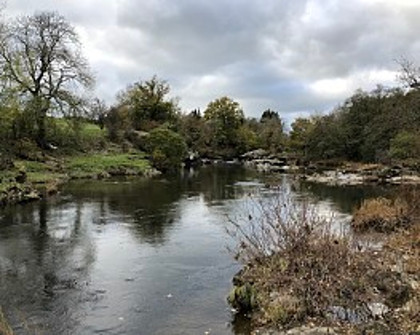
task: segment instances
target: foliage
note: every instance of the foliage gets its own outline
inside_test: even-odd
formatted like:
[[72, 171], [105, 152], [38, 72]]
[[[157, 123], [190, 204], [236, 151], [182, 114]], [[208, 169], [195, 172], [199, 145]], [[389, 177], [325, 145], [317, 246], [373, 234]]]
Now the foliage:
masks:
[[237, 154], [235, 148], [238, 144], [238, 130], [244, 121], [244, 115], [239, 103], [226, 96], [217, 99], [209, 103], [204, 113], [204, 117], [210, 129], [211, 135], [211, 146], [213, 150], [223, 155], [233, 155]]
[[279, 117], [278, 113], [270, 110], [265, 110], [262, 115], [260, 122], [260, 129], [258, 134], [259, 138], [259, 142], [262, 148], [274, 153], [278, 153], [284, 151], [286, 143], [286, 136], [284, 132], [284, 125]]
[[237, 133], [237, 144], [236, 148], [238, 153], [242, 153], [250, 151], [258, 148], [260, 143], [258, 136], [245, 122], [245, 123], [238, 128]]
[[152, 164], [159, 170], [164, 171], [173, 170], [179, 167], [186, 155], [187, 151], [187, 147], [184, 140], [181, 135], [165, 127], [159, 127], [150, 131], [148, 138], [146, 140], [146, 150], [151, 156]]
[[85, 119], [75, 118], [47, 118], [47, 132], [46, 137], [49, 143], [52, 143], [60, 153], [71, 153], [76, 151], [81, 152], [85, 151], [100, 150], [106, 146], [106, 134], [105, 130], [101, 129], [99, 125], [93, 123]]
[[203, 118], [199, 110], [194, 110], [186, 115], [181, 116], [180, 121], [181, 121], [180, 132], [183, 137], [184, 137], [187, 147], [193, 151], [202, 153], [205, 152], [206, 140], [205, 123]]
[[391, 139], [390, 144], [390, 154], [392, 158], [396, 159], [400, 159], [419, 158], [420, 156], [420, 131], [414, 132], [416, 131], [403, 131], [398, 133], [395, 137]]
[[293, 124], [289, 139], [290, 148], [299, 152], [307, 158], [315, 160], [337, 158], [352, 161], [380, 162], [385, 163], [389, 162], [390, 158], [419, 158], [419, 153], [417, 147], [418, 130], [420, 126], [420, 117], [417, 111], [420, 105], [420, 90], [414, 90], [406, 93], [399, 89], [389, 89], [379, 86], [370, 93], [359, 90], [331, 113], [323, 116], [313, 117], [309, 119], [297, 119]]
[[312, 130], [314, 126], [314, 120], [305, 118], [297, 118], [291, 125], [292, 128], [289, 137], [289, 143], [288, 145], [291, 150], [306, 156], [308, 153], [308, 148], [310, 135]]
[[166, 122], [172, 122], [177, 118], [178, 109], [176, 100], [167, 98], [170, 91], [170, 85], [165, 81], [161, 80], [154, 76], [149, 80], [137, 82], [127, 87], [125, 91], [120, 94], [118, 98], [120, 106], [127, 106], [129, 109], [133, 128], [137, 130], [149, 130]]
[[90, 88], [93, 82], [87, 64], [81, 55], [81, 50], [77, 35], [73, 27], [61, 16], [52, 12], [44, 12], [29, 16], [24, 16], [6, 24], [4, 33], [0, 42], [0, 65], [2, 72], [0, 79], [4, 91], [9, 95], [17, 97], [22, 108], [24, 118], [35, 119], [34, 123], [28, 121], [35, 133], [35, 138], [39, 146], [46, 149], [46, 117], [55, 113], [75, 114], [80, 111], [84, 102], [78, 88]]
[[132, 128], [131, 122], [130, 111], [127, 106], [121, 106], [119, 107], [114, 107], [110, 109], [105, 120], [105, 126], [107, 130], [108, 134], [108, 138], [112, 141], [118, 143], [122, 142]]

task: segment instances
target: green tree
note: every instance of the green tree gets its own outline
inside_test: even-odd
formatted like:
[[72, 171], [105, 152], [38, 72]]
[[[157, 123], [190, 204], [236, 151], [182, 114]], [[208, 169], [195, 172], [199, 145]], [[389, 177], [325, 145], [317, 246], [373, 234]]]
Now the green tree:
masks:
[[146, 141], [146, 150], [151, 156], [152, 163], [158, 170], [165, 171], [173, 170], [179, 167], [186, 155], [187, 151], [187, 147], [183, 138], [181, 135], [163, 126], [161, 126], [150, 131], [149, 135]]
[[154, 76], [149, 80], [137, 82], [127, 87], [127, 89], [119, 95], [118, 99], [120, 104], [130, 107], [134, 129], [149, 130], [166, 122], [173, 122], [176, 118], [179, 111], [176, 100], [168, 98], [170, 87], [166, 81], [161, 80]]
[[262, 113], [260, 121], [260, 127], [259, 133], [260, 143], [263, 148], [272, 152], [277, 153], [282, 152], [285, 146], [286, 137], [284, 133], [284, 125], [278, 113], [269, 109]]
[[233, 151], [235, 146], [238, 144], [238, 130], [244, 121], [244, 115], [239, 103], [228, 97], [222, 97], [209, 103], [204, 113], [205, 120], [209, 123], [212, 130], [212, 145], [215, 150], [223, 151], [224, 150]]
[[201, 115], [200, 110], [192, 110], [188, 115], [183, 115], [180, 119], [181, 126], [180, 127], [180, 131], [185, 140], [188, 147], [192, 150], [198, 152], [205, 152], [205, 129], [204, 120]]
[[297, 118], [291, 125], [291, 130], [289, 138], [289, 146], [291, 150], [302, 155], [306, 156], [308, 153], [308, 148], [310, 136], [314, 128], [315, 123], [313, 119], [307, 118]]
[[64, 17], [56, 13], [50, 12], [44, 12], [30, 16], [24, 16], [5, 24], [0, 42], [0, 64], [1, 72], [0, 77], [3, 90], [10, 94], [18, 96], [21, 103], [24, 107], [24, 115], [34, 119], [35, 139], [40, 147], [46, 148], [46, 117], [55, 113], [70, 114], [78, 113], [82, 110], [85, 101], [81, 91], [92, 87], [93, 81], [86, 62], [82, 56], [78, 37], [72, 25], [68, 23]]
[[420, 131], [411, 131], [413, 132], [406, 131], [402, 131], [395, 136], [391, 141], [390, 149], [390, 153], [392, 158], [397, 159], [420, 158]]

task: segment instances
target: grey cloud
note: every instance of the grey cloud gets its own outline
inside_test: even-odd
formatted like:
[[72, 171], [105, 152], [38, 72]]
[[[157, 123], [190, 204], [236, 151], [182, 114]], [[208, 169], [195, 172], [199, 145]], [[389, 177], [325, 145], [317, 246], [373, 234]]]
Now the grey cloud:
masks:
[[[37, 10], [57, 10], [77, 26], [86, 31], [85, 43], [89, 44], [89, 57], [98, 79], [97, 94], [111, 102], [115, 93], [131, 82], [148, 78], [155, 74], [169, 81], [175, 95], [181, 96], [181, 106], [186, 109], [200, 107], [204, 109], [208, 102], [220, 95], [229, 95], [241, 102], [247, 115], [258, 116], [266, 108], [276, 109], [288, 120], [298, 115], [332, 108], [346, 97], [347, 91], [337, 94], [320, 93], [311, 89], [311, 85], [320, 80], [337, 78], [351, 81], [362, 72], [378, 70], [394, 71], [398, 68], [393, 59], [405, 55], [420, 65], [420, 41], [418, 34], [420, 27], [420, 5], [404, 6], [405, 1], [321, 0], [299, 0], [291, 1], [269, 0], [150, 0], [146, 1], [126, 0], [85, 0], [81, 2], [45, 0], [32, 1], [14, 0], [7, 8], [12, 14], [30, 12]], [[363, 88], [369, 89], [372, 83], [362, 83]]]

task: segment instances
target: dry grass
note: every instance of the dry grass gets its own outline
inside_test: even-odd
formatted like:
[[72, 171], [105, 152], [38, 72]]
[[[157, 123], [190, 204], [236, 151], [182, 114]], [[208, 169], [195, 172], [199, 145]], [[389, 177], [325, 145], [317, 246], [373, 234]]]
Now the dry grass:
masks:
[[233, 229], [229, 232], [238, 239], [237, 257], [245, 264], [245, 268], [236, 280], [237, 287], [251, 284], [257, 295], [258, 308], [256, 312], [258, 323], [279, 324], [288, 326], [313, 318], [325, 318], [331, 306], [340, 306], [353, 309], [364, 304], [374, 294], [372, 285], [369, 285], [370, 277], [361, 275], [368, 272], [374, 261], [368, 254], [357, 252], [353, 247], [352, 240], [347, 236], [333, 231], [331, 223], [317, 217], [313, 208], [304, 202], [299, 204], [293, 203], [288, 194], [280, 191], [284, 195], [272, 201], [256, 201], [250, 206], [251, 212], [246, 218], [231, 220]]
[[[360, 332], [361, 325], [379, 325], [389, 331], [416, 331], [415, 322], [419, 317], [415, 308], [418, 296], [412, 282], [418, 283], [418, 277], [407, 276], [405, 271], [419, 274], [418, 258], [420, 245], [419, 236], [420, 228], [414, 230], [416, 225], [410, 225], [410, 238], [405, 238], [402, 231], [387, 243], [388, 252], [379, 252], [366, 248], [358, 249], [359, 243], [348, 234], [336, 232], [329, 221], [319, 219], [311, 206], [303, 202], [297, 204], [290, 200], [289, 194], [280, 191], [281, 196], [273, 201], [262, 200], [254, 201], [248, 207], [247, 215], [231, 220], [232, 227], [230, 234], [237, 239], [236, 257], [243, 262], [244, 268], [236, 277], [234, 283], [237, 289], [246, 286], [248, 295], [237, 297], [255, 300], [251, 312], [255, 326], [286, 328], [311, 323], [322, 325], [341, 325]], [[395, 207], [408, 213], [412, 213], [410, 202], [407, 198], [404, 204], [382, 200], [375, 202], [374, 209], [387, 207], [389, 217], [395, 217]], [[378, 318], [369, 307], [371, 303], [384, 304], [389, 311]], [[405, 257], [404, 269], [400, 270], [396, 266], [401, 255]], [[238, 303], [235, 307], [246, 311], [252, 305], [248, 302], [244, 304]], [[348, 315], [337, 317], [334, 310], [348, 311]], [[354, 326], [354, 322], [363, 322]], [[414, 196], [414, 204], [418, 201]], [[399, 240], [404, 240], [403, 246]]]
[[359, 209], [355, 213], [353, 217], [352, 224], [353, 229], [359, 232], [372, 231], [387, 232], [394, 231], [398, 228], [405, 227], [410, 223], [409, 206], [407, 202], [398, 198], [396, 200], [392, 200], [384, 198], [376, 198], [374, 199], [369, 199], [364, 201]]

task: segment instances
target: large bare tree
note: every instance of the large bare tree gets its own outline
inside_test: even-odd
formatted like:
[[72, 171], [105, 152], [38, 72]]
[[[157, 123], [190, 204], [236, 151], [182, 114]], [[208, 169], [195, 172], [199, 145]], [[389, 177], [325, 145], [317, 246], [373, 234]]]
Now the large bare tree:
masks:
[[49, 114], [56, 113], [73, 113], [79, 111], [83, 105], [83, 92], [92, 87], [93, 80], [87, 63], [81, 54], [81, 47], [78, 37], [72, 25], [68, 23], [64, 17], [54, 12], [43, 12], [28, 16], [20, 17], [4, 24], [0, 42], [0, 54], [1, 82], [4, 89], [16, 95], [25, 107], [25, 111], [35, 120], [36, 140], [41, 147], [46, 147], [46, 119]]

